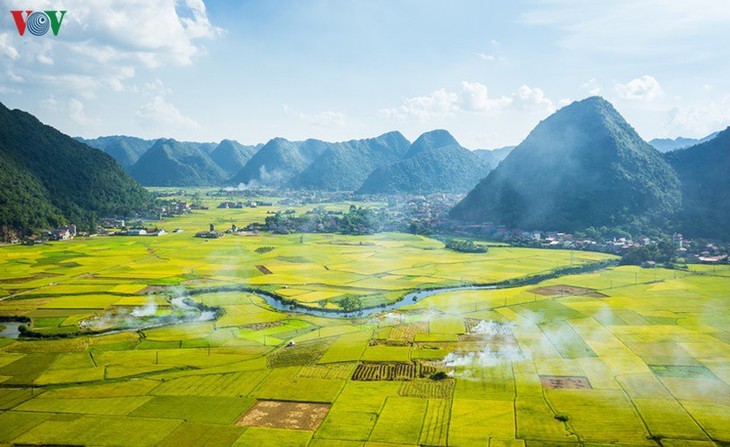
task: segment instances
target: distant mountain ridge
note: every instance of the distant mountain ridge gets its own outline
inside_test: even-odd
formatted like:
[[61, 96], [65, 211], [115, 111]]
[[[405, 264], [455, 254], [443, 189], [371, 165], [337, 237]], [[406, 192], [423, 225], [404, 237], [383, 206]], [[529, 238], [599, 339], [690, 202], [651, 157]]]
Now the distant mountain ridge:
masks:
[[681, 203], [681, 193], [677, 176], [658, 151], [642, 140], [635, 131], [608, 102], [599, 97], [592, 97], [566, 106], [538, 124], [523, 142], [519, 145], [450, 212], [455, 219], [477, 222], [492, 222], [518, 228], [571, 231], [581, 230], [591, 226], [612, 226], [629, 225], [636, 222], [651, 222], [657, 225], [665, 225], [678, 210]]
[[146, 151], [151, 147], [155, 140], [147, 140], [135, 137], [127, 136], [116, 135], [112, 136], [106, 136], [93, 139], [85, 139], [77, 136], [76, 139], [92, 147], [99, 149], [113, 157], [125, 170], [132, 166], [141, 156]]
[[147, 186], [214, 186], [223, 184], [228, 177], [225, 171], [213, 161], [206, 151], [198, 145], [177, 141], [173, 139], [158, 139], [129, 170], [131, 176], [141, 184]]
[[463, 193], [473, 188], [480, 179], [487, 175], [490, 169], [489, 163], [473, 152], [460, 146], [453, 136], [446, 131], [441, 129], [423, 133], [410, 147], [402, 160], [374, 169], [357, 191], [360, 194], [427, 194], [436, 192]]
[[229, 178], [238, 173], [253, 156], [263, 145], [249, 146], [243, 145], [236, 141], [232, 140], [224, 139], [216, 146], [214, 150], [210, 152], [210, 158], [220, 167], [224, 170]]
[[708, 141], [716, 137], [719, 132], [715, 132], [701, 139], [678, 137], [673, 139], [669, 138], [655, 138], [647, 142], [661, 152], [668, 152], [689, 147], [698, 144]]
[[328, 143], [329, 147], [302, 171], [294, 177], [287, 183], [287, 187], [339, 191], [353, 190], [357, 189], [374, 169], [400, 160], [408, 149], [410, 142], [399, 132], [390, 132], [374, 138], [354, 140], [338, 143]]

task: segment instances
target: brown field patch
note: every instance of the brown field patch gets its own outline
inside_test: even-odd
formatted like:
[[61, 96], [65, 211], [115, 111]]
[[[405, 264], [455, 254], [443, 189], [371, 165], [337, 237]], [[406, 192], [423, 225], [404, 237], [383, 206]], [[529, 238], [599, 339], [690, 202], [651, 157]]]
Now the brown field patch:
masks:
[[383, 363], [359, 363], [352, 376], [352, 380], [363, 381], [404, 381], [426, 377], [438, 371], [437, 368], [428, 363]]
[[31, 276], [16, 278], [0, 279], [0, 284], [19, 284], [32, 281], [37, 279], [57, 277], [62, 275], [58, 274], [50, 273], [38, 273]]
[[429, 329], [428, 322], [425, 321], [421, 322], [416, 322], [403, 325], [396, 326], [392, 328], [390, 334], [389, 339], [396, 340], [401, 340], [409, 342], [413, 341], [416, 334], [424, 333], [428, 333]]
[[263, 265], [255, 265], [255, 266], [262, 274], [267, 275], [273, 274], [273, 272]]
[[273, 321], [275, 322], [270, 322], [254, 323], [241, 326], [241, 328], [245, 328], [250, 329], [257, 331], [284, 325], [285, 323], [281, 321]]
[[427, 398], [448, 399], [453, 395], [454, 385], [454, 379], [449, 379], [438, 381], [427, 379], [403, 382], [398, 392], [399, 396], [408, 397]]
[[593, 289], [575, 286], [565, 285], [555, 285], [553, 286], [545, 286], [529, 290], [529, 292], [545, 296], [554, 296], [558, 295], [563, 296], [569, 295], [576, 296], [585, 296], [597, 298], [603, 298], [607, 296]]
[[302, 402], [259, 400], [236, 422], [236, 425], [301, 430], [309, 430], [313, 431], [317, 429], [324, 419], [330, 407], [331, 404]]
[[587, 378], [582, 376], [540, 376], [540, 381], [543, 389], [593, 389]]

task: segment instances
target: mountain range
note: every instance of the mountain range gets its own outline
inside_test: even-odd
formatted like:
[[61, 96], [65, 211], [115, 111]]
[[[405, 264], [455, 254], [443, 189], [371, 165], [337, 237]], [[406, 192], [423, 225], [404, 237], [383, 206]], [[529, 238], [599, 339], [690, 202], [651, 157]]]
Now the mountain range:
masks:
[[[41, 123], [30, 114], [0, 106], [0, 225], [4, 229], [24, 230], [70, 222], [91, 227], [96, 215], [121, 213], [144, 206], [151, 196], [132, 179], [146, 186], [220, 186], [234, 183], [254, 187], [349, 191], [365, 194], [423, 194], [438, 192], [469, 193], [450, 211], [450, 218], [467, 222], [500, 224], [525, 229], [576, 231], [593, 226], [632, 227], [643, 226], [680, 230], [694, 236], [730, 239], [730, 200], [726, 192], [730, 186], [730, 129], [709, 136], [689, 147], [663, 153], [641, 139], [610, 103], [597, 96], [567, 105], [539, 123], [519, 146], [488, 150], [467, 151], [445, 129], [425, 132], [411, 144], [400, 132], [391, 132], [372, 138], [333, 143], [312, 139], [294, 142], [278, 137], [263, 145], [246, 146], [231, 140], [214, 143], [181, 142], [171, 139], [148, 140], [123, 136], [102, 137], [93, 140], [73, 139]], [[672, 141], [684, 145], [689, 139]]]

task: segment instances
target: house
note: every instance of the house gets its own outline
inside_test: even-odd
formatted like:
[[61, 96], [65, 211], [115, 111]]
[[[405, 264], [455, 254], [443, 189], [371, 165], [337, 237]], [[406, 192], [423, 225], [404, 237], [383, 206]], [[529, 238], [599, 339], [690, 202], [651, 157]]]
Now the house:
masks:
[[147, 235], [147, 233], [146, 229], [142, 228], [135, 228], [127, 230], [126, 234], [130, 236], [136, 236]]
[[53, 229], [50, 236], [51, 240], [68, 240], [73, 238], [76, 234], [76, 226], [72, 224], [65, 227], [61, 227]]

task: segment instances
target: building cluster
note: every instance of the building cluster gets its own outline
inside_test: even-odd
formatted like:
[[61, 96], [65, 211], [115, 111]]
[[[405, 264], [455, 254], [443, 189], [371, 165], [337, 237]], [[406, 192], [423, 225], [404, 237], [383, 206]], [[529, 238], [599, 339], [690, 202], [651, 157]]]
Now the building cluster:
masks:
[[273, 206], [273, 202], [267, 201], [261, 201], [249, 200], [245, 202], [237, 201], [239, 202], [225, 201], [221, 202], [218, 206], [219, 209], [235, 209], [252, 208], [256, 208], [260, 206]]

